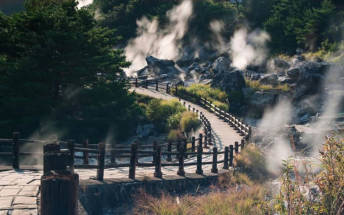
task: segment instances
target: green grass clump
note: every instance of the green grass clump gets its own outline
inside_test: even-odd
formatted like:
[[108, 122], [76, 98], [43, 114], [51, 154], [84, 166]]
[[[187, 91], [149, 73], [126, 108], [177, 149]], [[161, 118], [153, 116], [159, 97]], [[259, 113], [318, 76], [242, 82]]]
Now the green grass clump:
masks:
[[285, 92], [286, 92], [290, 91], [290, 87], [286, 84], [280, 84], [275, 86], [271, 85], [268, 85], [262, 84], [258, 81], [250, 80], [246, 79], [245, 82], [248, 87], [258, 91], [259, 90], [265, 91], [274, 90], [279, 90]]
[[180, 129], [185, 132], [191, 132], [192, 130], [196, 130], [200, 125], [201, 124], [199, 118], [198, 120], [198, 116], [194, 113], [190, 112], [184, 112], [182, 115], [180, 122]]
[[220, 89], [213, 88], [209, 85], [203, 84], [192, 84], [191, 86], [187, 87], [181, 87], [183, 86], [178, 87], [178, 96], [180, 96], [183, 98], [193, 102], [196, 103], [198, 102], [200, 97], [204, 98], [210, 101], [215, 105], [222, 109], [222, 110], [227, 111], [229, 110], [228, 96], [225, 92], [220, 90]]

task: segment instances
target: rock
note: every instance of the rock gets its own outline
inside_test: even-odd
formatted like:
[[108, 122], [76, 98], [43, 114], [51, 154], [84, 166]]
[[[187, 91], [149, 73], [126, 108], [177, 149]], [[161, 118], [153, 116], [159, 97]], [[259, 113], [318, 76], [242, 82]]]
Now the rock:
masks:
[[225, 57], [221, 56], [222, 57], [217, 58], [214, 62], [212, 66], [212, 68], [215, 74], [216, 73], [220, 73], [225, 72], [230, 70], [230, 67], [231, 63], [229, 59]]
[[231, 71], [227, 71], [219, 72], [215, 73], [214, 78], [213, 76], [212, 86], [216, 88], [221, 88], [219, 89], [223, 90], [229, 94], [235, 92], [241, 91], [246, 86], [244, 77], [241, 70], [234, 69]]
[[264, 75], [260, 80], [261, 85], [262, 84], [269, 85], [277, 85], [278, 83], [278, 76], [275, 74], [268, 74]]
[[286, 61], [282, 59], [278, 58], [274, 58], [276, 59], [273, 59], [273, 64], [276, 68], [287, 69], [290, 67], [290, 64]]
[[287, 74], [290, 79], [296, 80], [298, 77], [300, 73], [300, 68], [296, 67], [297, 68], [292, 68], [287, 71]]
[[282, 84], [290, 84], [294, 83], [293, 79], [290, 78], [285, 76], [280, 76], [282, 77], [278, 77], [278, 82]]
[[250, 106], [256, 109], [257, 109], [258, 113], [260, 111], [262, 111], [267, 107], [274, 105], [276, 103], [279, 93], [280, 92], [272, 90], [270, 91], [258, 91], [254, 92], [250, 98], [249, 102]]
[[149, 67], [166, 67], [173, 66], [175, 65], [174, 61], [170, 60], [161, 60], [152, 56], [148, 56], [147, 58], [146, 56], [146, 61]]

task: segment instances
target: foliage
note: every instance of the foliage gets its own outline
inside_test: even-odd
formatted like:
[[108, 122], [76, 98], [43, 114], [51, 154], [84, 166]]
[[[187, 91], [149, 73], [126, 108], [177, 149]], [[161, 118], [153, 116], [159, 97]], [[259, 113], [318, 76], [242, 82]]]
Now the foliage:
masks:
[[155, 99], [150, 101], [147, 107], [146, 114], [149, 120], [153, 122], [156, 126], [158, 128], [162, 131], [166, 131], [171, 126], [170, 128], [176, 128], [175, 125], [179, 124], [179, 120], [178, 123], [172, 122], [176, 119], [171, 119], [173, 118], [177, 118], [179, 114], [187, 110], [180, 104], [178, 100], [175, 99], [171, 100], [161, 100]]
[[182, 130], [177, 129], [173, 129], [169, 131], [167, 139], [168, 141], [175, 142], [184, 138], [184, 136], [181, 131]]
[[72, 134], [74, 137], [87, 134], [103, 137], [108, 133], [110, 128], [114, 128], [116, 137], [123, 138], [134, 126], [137, 122], [133, 120], [138, 113], [138, 108], [132, 96], [128, 93], [124, 83], [117, 81], [122, 74], [122, 68], [128, 66], [121, 50], [113, 49], [117, 41], [114, 36], [114, 31], [107, 28], [98, 27], [93, 15], [84, 9], [76, 10], [76, 2], [72, 0], [61, 1], [47, 0], [43, 1], [29, 0], [25, 2], [26, 10], [20, 13], [9, 16], [0, 14], [0, 101], [1, 135], [6, 136], [12, 131], [19, 130], [26, 136], [43, 126], [42, 121], [49, 122], [57, 126], [56, 130], [63, 129], [66, 135]]
[[223, 110], [228, 111], [229, 109], [228, 97], [227, 94], [219, 89], [213, 88], [209, 85], [201, 84], [192, 84], [192, 85], [188, 87], [184, 87], [180, 86], [178, 88], [178, 96], [180, 96], [184, 98], [194, 102], [194, 103], [198, 103], [200, 97], [204, 98], [212, 102], [217, 106]]
[[195, 131], [200, 125], [200, 120], [198, 118], [197, 114], [190, 112], [184, 112], [181, 117], [180, 124], [180, 128], [183, 132], [187, 132], [187, 133], [192, 131], [193, 130]]
[[271, 16], [265, 21], [265, 27], [272, 37], [271, 45], [275, 52], [281, 52], [294, 53], [297, 48], [304, 48], [314, 50], [319, 47], [322, 42], [328, 39], [332, 42], [340, 40], [340, 35], [343, 29], [344, 25], [330, 25], [332, 21], [334, 21], [333, 17], [340, 18], [335, 22], [343, 23], [343, 18], [340, 13], [335, 13], [336, 7], [330, 0], [279, 0], [274, 3]]
[[290, 91], [290, 87], [286, 84], [279, 84], [275, 86], [271, 85], [268, 85], [262, 84], [258, 81], [255, 81], [247, 79], [244, 81], [246, 82], [246, 86], [253, 89], [257, 91], [260, 90], [264, 91], [273, 90], [278, 90], [286, 92]]
[[[303, 180], [300, 177], [297, 169], [290, 160], [284, 162], [283, 174], [281, 178], [282, 182], [281, 192], [278, 198], [276, 199], [274, 208], [278, 213], [299, 214], [327, 214], [331, 215], [342, 214], [344, 213], [344, 156], [344, 140], [336, 140], [330, 137], [324, 145], [321, 154], [321, 171], [317, 174], [312, 174], [312, 166], [308, 165], [305, 165], [306, 173]], [[311, 192], [311, 189], [319, 190], [315, 192]]]
[[164, 194], [159, 197], [154, 197], [142, 192], [136, 201], [136, 206], [134, 210], [134, 214], [148, 214], [171, 215], [224, 215], [231, 214], [236, 215], [259, 214], [265, 214], [268, 210], [264, 200], [266, 193], [264, 187], [259, 185], [249, 186], [243, 186], [238, 190], [235, 187], [229, 188], [221, 192], [212, 192], [199, 196], [186, 195], [180, 198]]
[[254, 145], [250, 144], [242, 151], [240, 153], [236, 158], [236, 166], [241, 169], [239, 171], [243, 172], [248, 175], [251, 180], [258, 181], [262, 181], [262, 182], [268, 177], [269, 173], [267, 169], [266, 168], [266, 162], [264, 154]]

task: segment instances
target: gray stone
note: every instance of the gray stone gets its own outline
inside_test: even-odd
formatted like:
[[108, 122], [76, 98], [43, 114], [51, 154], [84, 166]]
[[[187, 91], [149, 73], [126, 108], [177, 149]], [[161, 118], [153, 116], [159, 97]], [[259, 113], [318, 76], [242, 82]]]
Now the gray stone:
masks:
[[219, 88], [225, 91], [230, 94], [231, 93], [239, 91], [246, 87], [245, 80], [242, 71], [236, 69], [232, 69], [234, 70], [228, 71], [218, 72], [214, 75], [213, 80], [211, 85], [214, 87]]
[[230, 69], [231, 62], [230, 61], [228, 58], [222, 56], [218, 58], [214, 61], [214, 62], [212, 66], [212, 68], [214, 72], [215, 73], [219, 73], [228, 72]]
[[278, 76], [275, 74], [268, 74], [264, 75], [260, 80], [261, 85], [262, 84], [269, 85], [277, 85], [278, 83]]

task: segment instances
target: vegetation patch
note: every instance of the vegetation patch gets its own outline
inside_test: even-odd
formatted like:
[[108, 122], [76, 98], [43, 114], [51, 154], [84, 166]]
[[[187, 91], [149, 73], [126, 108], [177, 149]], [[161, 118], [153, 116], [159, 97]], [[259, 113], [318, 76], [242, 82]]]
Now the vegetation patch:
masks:
[[195, 103], [199, 103], [199, 100], [201, 97], [206, 99], [211, 102], [215, 105], [223, 110], [228, 111], [229, 109], [228, 95], [223, 91], [219, 89], [213, 88], [209, 85], [203, 84], [192, 84], [191, 86], [187, 87], [179, 86], [178, 89], [178, 96], [191, 101]]
[[290, 91], [290, 87], [286, 84], [279, 84], [275, 86], [271, 85], [268, 85], [262, 84], [258, 81], [251, 80], [245, 79], [246, 85], [247, 86], [250, 88], [255, 90], [256, 91], [261, 91], [278, 90], [285, 92], [289, 92]]

